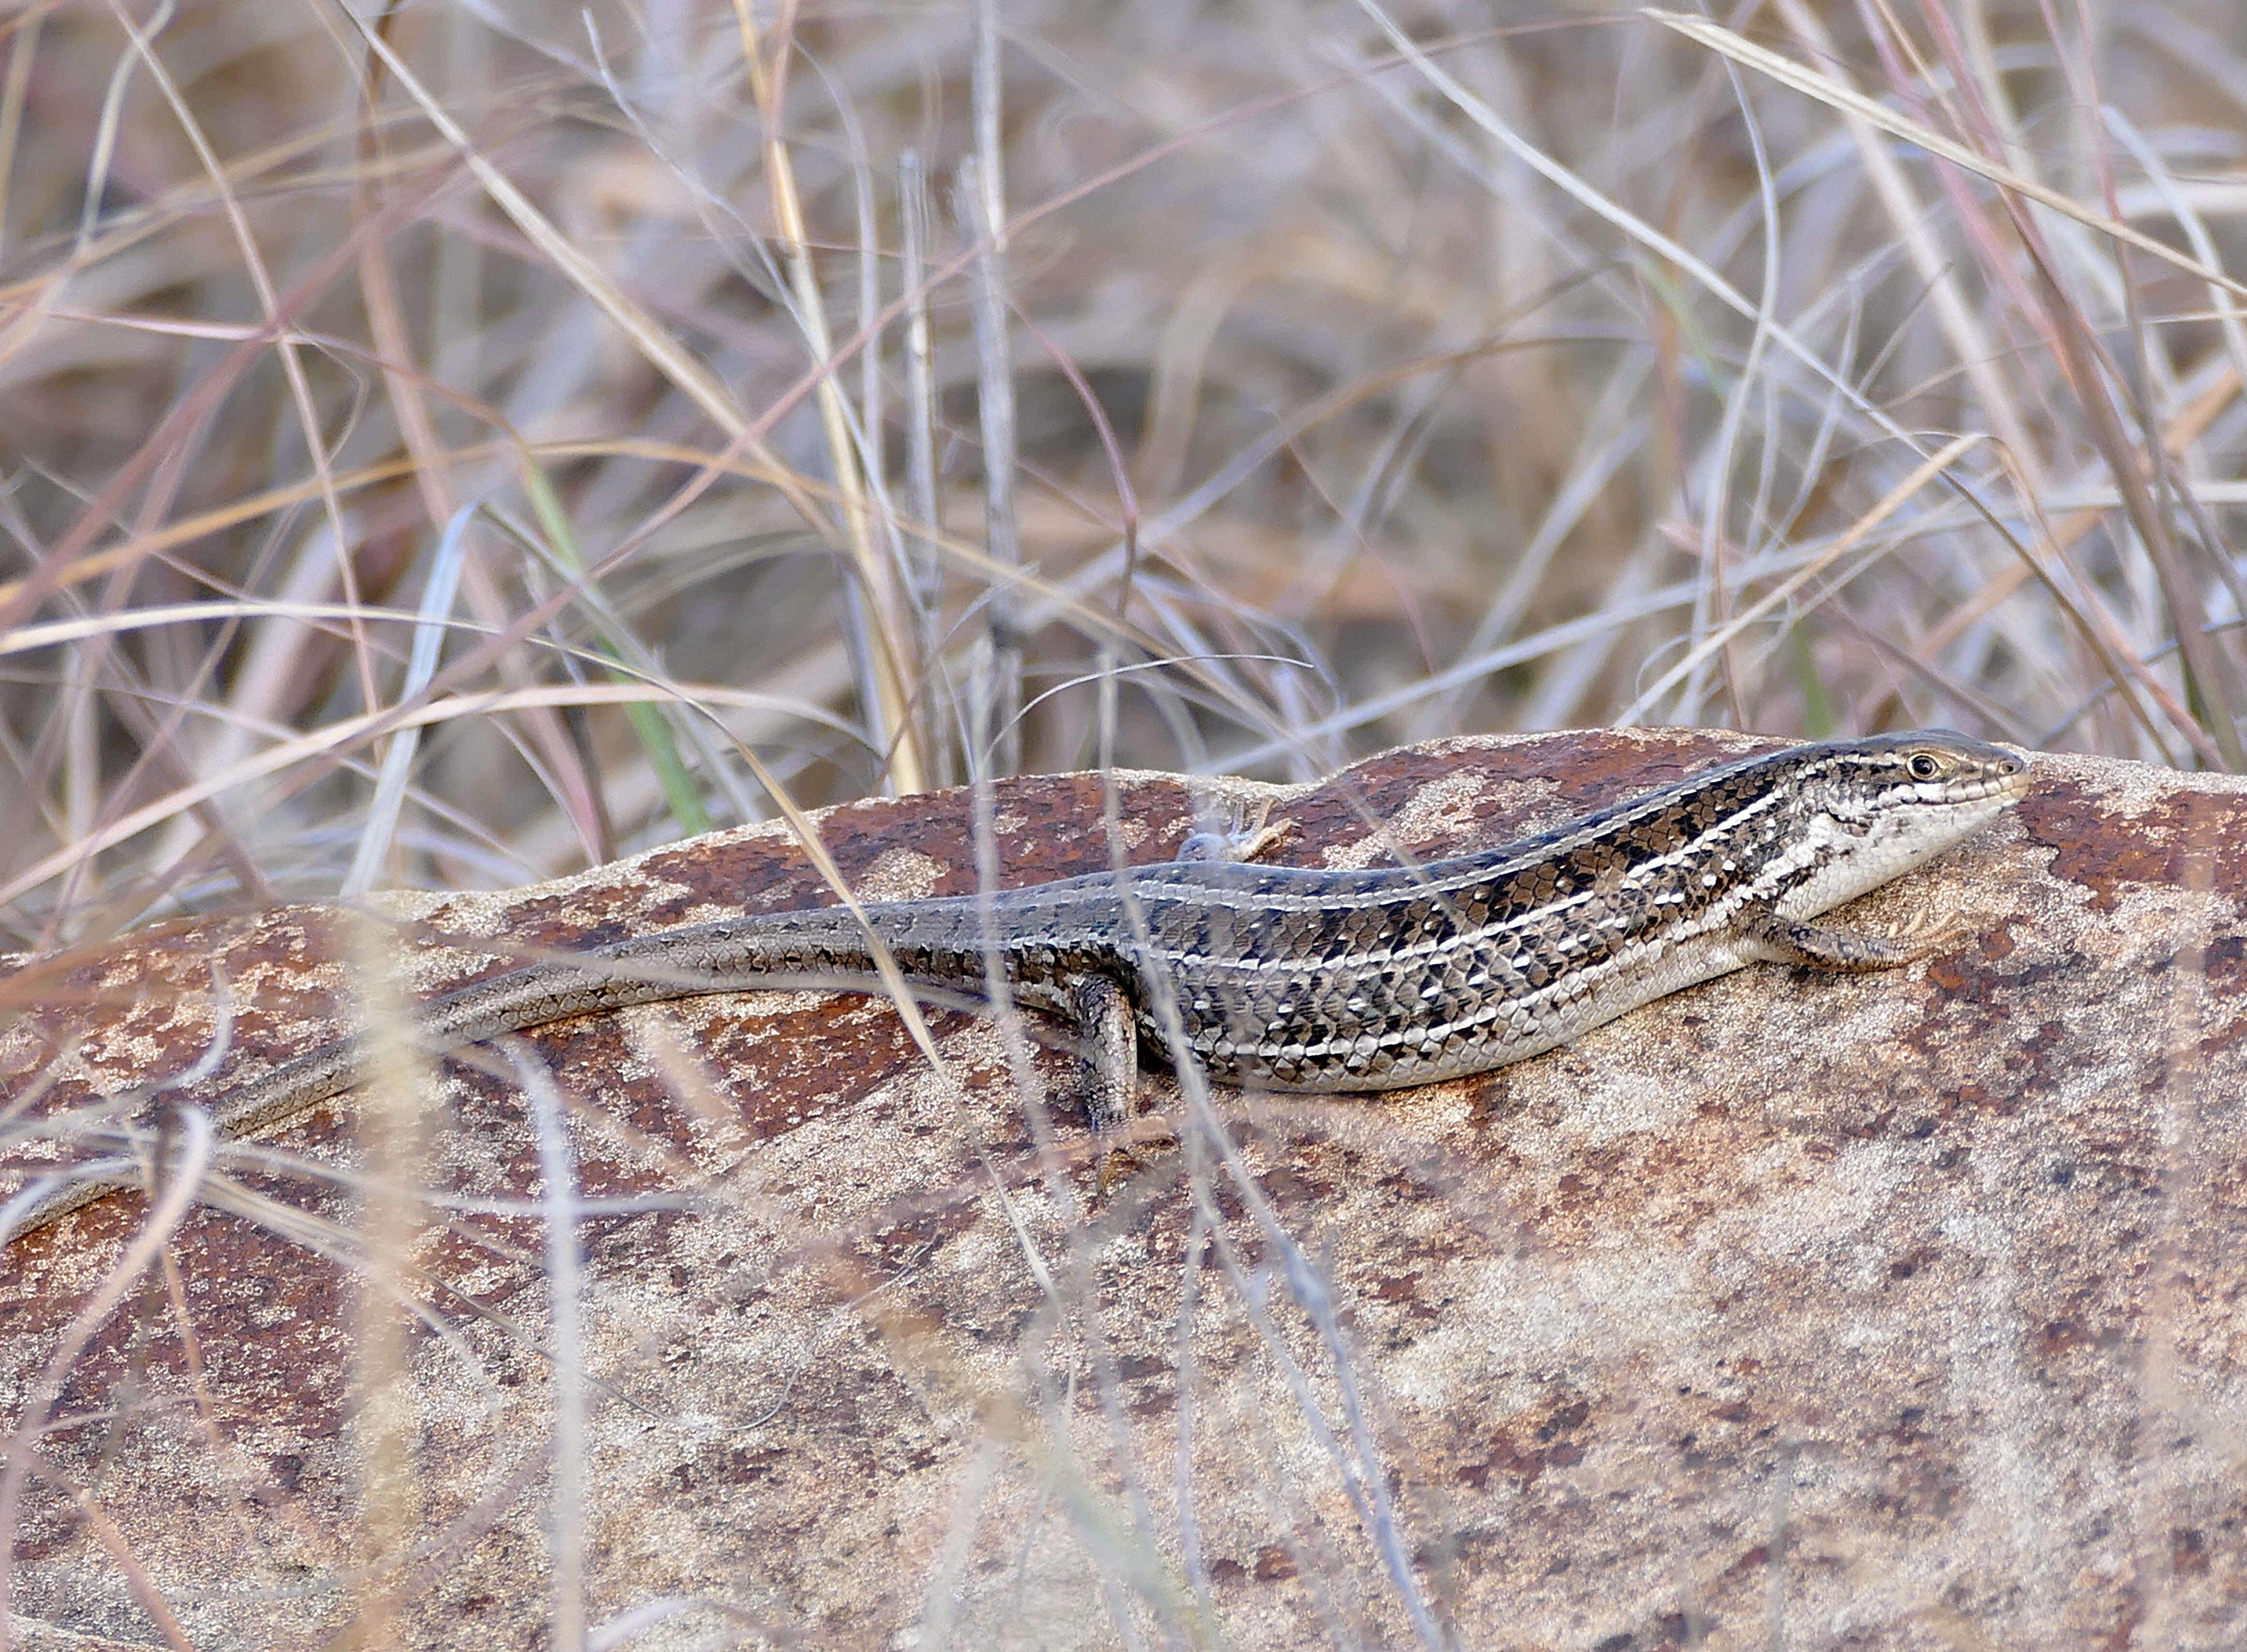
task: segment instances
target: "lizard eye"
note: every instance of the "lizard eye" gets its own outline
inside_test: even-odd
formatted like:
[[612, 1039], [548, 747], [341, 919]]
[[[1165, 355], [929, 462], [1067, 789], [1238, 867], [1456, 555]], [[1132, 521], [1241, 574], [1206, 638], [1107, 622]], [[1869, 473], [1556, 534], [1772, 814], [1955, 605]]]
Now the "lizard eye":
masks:
[[1907, 768], [1909, 775], [1915, 780], [1923, 782], [1932, 781], [1939, 775], [1941, 766], [1937, 759], [1931, 754], [1922, 752], [1912, 754], [1908, 761]]

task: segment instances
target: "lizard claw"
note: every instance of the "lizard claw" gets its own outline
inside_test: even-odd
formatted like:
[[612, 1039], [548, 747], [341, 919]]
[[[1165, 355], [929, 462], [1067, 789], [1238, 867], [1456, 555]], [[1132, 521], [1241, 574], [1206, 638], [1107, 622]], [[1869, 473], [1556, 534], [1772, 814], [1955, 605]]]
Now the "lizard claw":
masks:
[[1096, 1132], [1096, 1150], [1098, 1164], [1096, 1184], [1098, 1194], [1103, 1198], [1129, 1176], [1152, 1167], [1154, 1156], [1178, 1145], [1178, 1132], [1160, 1113], [1142, 1113]]

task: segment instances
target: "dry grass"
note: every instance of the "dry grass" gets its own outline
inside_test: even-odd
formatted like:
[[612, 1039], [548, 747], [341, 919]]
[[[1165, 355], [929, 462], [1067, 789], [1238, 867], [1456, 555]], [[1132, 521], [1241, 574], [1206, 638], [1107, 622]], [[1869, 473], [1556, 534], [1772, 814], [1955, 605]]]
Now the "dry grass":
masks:
[[975, 8], [599, 11], [414, 8], [363, 34], [343, 12], [278, 1], [160, 10], [145, 41], [105, 6], [34, 7], [5, 24], [0, 371], [4, 375], [5, 914], [17, 945], [107, 933], [157, 913], [398, 884], [505, 885], [773, 807], [768, 776], [808, 803], [1004, 768], [1125, 765], [1305, 775], [1382, 745], [1446, 732], [1619, 720], [1724, 723], [1806, 734], [1921, 723], [2177, 762], [2238, 764], [2240, 577], [2226, 550], [2244, 433], [2235, 222], [2246, 201], [2237, 17], [2223, 5], [2129, 7], [2093, 38], [2026, 5], [1888, 12], [1774, 3], [1732, 31], [1654, 19], [1326, 6], [1007, 8], [980, 53]]

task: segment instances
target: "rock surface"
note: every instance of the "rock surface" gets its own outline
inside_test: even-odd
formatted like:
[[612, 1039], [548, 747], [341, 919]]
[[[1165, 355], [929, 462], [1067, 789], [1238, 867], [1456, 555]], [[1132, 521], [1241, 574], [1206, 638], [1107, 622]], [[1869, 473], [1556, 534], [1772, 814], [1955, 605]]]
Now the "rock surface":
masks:
[[[1838, 919], [1875, 928], [1926, 907], [1963, 914], [1971, 939], [1904, 972], [1838, 979], [1761, 966], [1659, 1003], [1515, 1069], [1374, 1100], [1217, 1096], [1202, 1114], [1162, 1075], [1148, 1092], [1181, 1137], [1101, 1188], [1063, 1048], [1020, 1052], [988, 1020], [931, 1011], [951, 1082], [929, 1072], [886, 1002], [802, 994], [707, 999], [553, 1025], [527, 1041], [555, 1082], [524, 1093], [501, 1059], [447, 1062], [416, 1109], [354, 1096], [219, 1167], [299, 1213], [201, 1211], [136, 1254], [147, 1204], [120, 1194], [17, 1243], [0, 1271], [1, 1512], [14, 1632], [24, 1646], [312, 1644], [356, 1623], [362, 1644], [543, 1646], [560, 1611], [619, 1645], [1454, 1645], [1488, 1649], [2233, 1647], [2247, 1642], [2246, 785], [2092, 759], [2039, 758], [2031, 797], [1998, 828]], [[10, 1163], [38, 1161], [37, 1117], [202, 1058], [214, 1039], [214, 959], [235, 1005], [227, 1055], [248, 1067], [326, 1036], [392, 941], [312, 909], [173, 926], [0, 978]], [[1280, 798], [1301, 864], [1463, 852], [1577, 813], [1759, 743], [1669, 732], [1459, 741], [1392, 754]], [[414, 938], [400, 992], [437, 992], [520, 958], [663, 925], [826, 898], [784, 832], [721, 833], [554, 885], [393, 905]], [[968, 800], [946, 795], [830, 812], [823, 841], [862, 894], [972, 889]], [[1010, 882], [1106, 864], [1102, 787], [1083, 775], [1001, 787], [994, 816]], [[1219, 804], [1273, 788], [1119, 775], [1114, 833], [1134, 859], [1162, 859]], [[575, 1183], [582, 1266], [548, 1220]], [[1024, 1106], [1017, 1059], [1053, 1101]]]

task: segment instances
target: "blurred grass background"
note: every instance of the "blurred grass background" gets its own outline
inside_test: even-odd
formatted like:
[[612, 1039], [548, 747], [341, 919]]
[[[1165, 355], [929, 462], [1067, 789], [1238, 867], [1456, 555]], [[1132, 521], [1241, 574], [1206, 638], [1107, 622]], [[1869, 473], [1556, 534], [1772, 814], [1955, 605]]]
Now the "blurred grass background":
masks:
[[1717, 724], [1806, 737], [1920, 725], [2190, 766], [2241, 767], [2242, 473], [2247, 15], [2229, 0], [2090, 8], [1991, 0], [1765, 0], [1707, 23], [1588, 6], [1260, 0], [571, 5], [460, 0], [356, 12], [311, 0], [72, 0], [0, 15], [0, 910], [13, 948], [96, 939], [154, 916], [401, 885], [507, 886], [798, 802], [1096, 763], [1308, 777], [1387, 744], [1448, 734], [1614, 722]]

